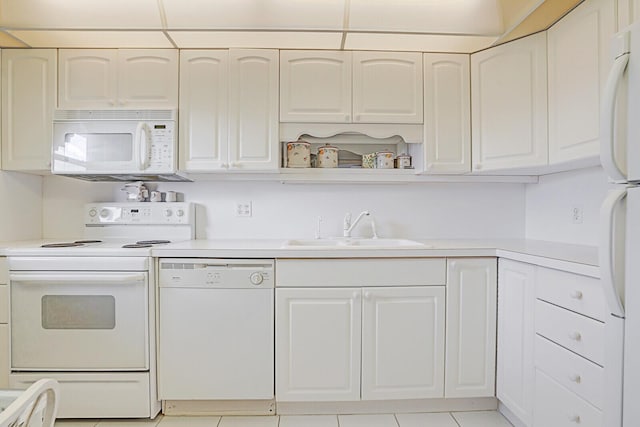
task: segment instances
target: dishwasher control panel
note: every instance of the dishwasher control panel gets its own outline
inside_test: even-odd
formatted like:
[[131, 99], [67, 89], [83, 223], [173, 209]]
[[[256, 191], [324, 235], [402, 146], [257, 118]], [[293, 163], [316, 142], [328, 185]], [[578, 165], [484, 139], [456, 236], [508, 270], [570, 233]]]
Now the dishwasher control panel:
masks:
[[240, 289], [274, 288], [274, 259], [232, 259], [210, 258], [159, 258], [159, 287], [166, 287]]

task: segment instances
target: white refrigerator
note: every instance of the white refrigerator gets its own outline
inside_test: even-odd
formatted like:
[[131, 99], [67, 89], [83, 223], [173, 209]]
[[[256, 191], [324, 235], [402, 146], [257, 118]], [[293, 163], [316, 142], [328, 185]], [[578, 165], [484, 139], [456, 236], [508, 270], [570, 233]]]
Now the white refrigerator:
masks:
[[602, 98], [601, 119], [601, 163], [611, 182], [611, 188], [601, 207], [601, 241], [599, 249], [602, 287], [607, 300], [610, 314], [606, 322], [605, 397], [604, 418], [606, 427], [640, 427], [640, 23], [631, 26], [615, 35], [612, 41], [613, 63]]

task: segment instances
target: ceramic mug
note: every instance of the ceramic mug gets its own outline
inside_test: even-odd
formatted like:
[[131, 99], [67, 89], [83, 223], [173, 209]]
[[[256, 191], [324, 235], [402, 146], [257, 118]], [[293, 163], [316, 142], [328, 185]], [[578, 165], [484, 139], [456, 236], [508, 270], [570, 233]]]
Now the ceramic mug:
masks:
[[153, 202], [161, 202], [162, 200], [162, 193], [158, 191], [151, 191], [150, 197], [150, 201]]
[[316, 159], [316, 167], [321, 168], [334, 168], [338, 167], [338, 147], [332, 146], [328, 144], [318, 148], [318, 153]]
[[165, 201], [168, 202], [176, 202], [177, 200], [177, 193], [174, 191], [167, 191], [165, 194]]

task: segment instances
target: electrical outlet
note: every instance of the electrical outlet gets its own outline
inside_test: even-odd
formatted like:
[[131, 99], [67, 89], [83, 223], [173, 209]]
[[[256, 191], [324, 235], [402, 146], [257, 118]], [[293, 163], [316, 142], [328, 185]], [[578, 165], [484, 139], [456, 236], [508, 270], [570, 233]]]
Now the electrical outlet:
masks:
[[244, 201], [242, 202], [236, 202], [235, 205], [235, 209], [236, 217], [251, 217], [252, 215], [252, 202], [250, 201]]
[[572, 209], [571, 213], [572, 221], [573, 224], [582, 224], [583, 222], [583, 208], [580, 206], [573, 206]]

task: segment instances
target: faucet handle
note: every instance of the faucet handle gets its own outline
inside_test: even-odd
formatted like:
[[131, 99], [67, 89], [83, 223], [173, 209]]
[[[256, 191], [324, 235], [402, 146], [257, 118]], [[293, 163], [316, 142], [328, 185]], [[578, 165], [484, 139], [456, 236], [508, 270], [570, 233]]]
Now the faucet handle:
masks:
[[351, 223], [351, 214], [352, 213], [348, 212], [345, 214], [344, 221], [344, 229], [348, 229], [350, 227]]

